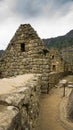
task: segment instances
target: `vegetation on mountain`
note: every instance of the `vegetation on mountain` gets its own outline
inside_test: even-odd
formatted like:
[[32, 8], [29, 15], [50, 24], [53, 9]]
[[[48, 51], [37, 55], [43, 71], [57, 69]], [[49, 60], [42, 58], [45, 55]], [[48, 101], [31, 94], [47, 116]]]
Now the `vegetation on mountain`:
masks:
[[59, 50], [73, 45], [73, 30], [71, 30], [71, 31], [67, 33], [67, 34], [63, 36], [59, 36], [54, 38], [47, 39], [43, 39], [44, 43], [49, 49], [52, 48], [57, 48]]
[[[44, 43], [44, 45], [46, 45], [49, 49], [52, 48], [57, 48], [59, 50], [65, 49], [66, 51], [66, 47], [68, 51], [69, 51], [69, 48], [68, 47], [71, 47], [73, 51], [73, 30], [71, 30], [71, 31], [66, 34], [67, 35], [60, 36], [53, 38], [43, 39]], [[0, 50], [0, 59], [2, 55], [4, 51], [5, 50]], [[71, 48], [70, 50], [71, 52]], [[70, 52], [69, 52], [69, 53], [70, 53]]]

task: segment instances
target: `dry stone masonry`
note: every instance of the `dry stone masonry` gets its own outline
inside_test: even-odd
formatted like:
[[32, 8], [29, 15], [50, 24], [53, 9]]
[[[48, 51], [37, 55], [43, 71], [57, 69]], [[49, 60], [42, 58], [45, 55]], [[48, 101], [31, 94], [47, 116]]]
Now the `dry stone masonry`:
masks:
[[0, 79], [0, 130], [33, 130], [37, 129], [38, 125], [39, 113], [39, 103], [40, 91], [41, 75], [25, 74], [27, 75], [21, 75], [16, 77]]
[[[44, 45], [42, 41], [38, 36], [36, 32], [31, 26], [30, 24], [24, 24], [20, 26], [11, 40], [3, 55], [0, 60], [0, 78], [4, 78], [2, 79], [0, 79], [0, 130], [38, 130], [37, 125], [38, 127], [39, 107], [39, 102], [40, 92], [46, 91], [48, 92], [50, 88], [55, 86], [55, 84], [57, 84], [60, 78], [65, 74], [64, 69], [65, 65], [63, 59], [58, 55], [57, 51], [51, 53]], [[49, 72], [53, 71], [52, 72], [52, 73]], [[5, 79], [8, 78], [10, 78], [9, 79]], [[13, 77], [11, 78], [8, 77]]]
[[73, 121], [73, 90], [72, 90], [69, 96], [68, 102], [67, 105], [67, 114], [69, 119]]
[[[0, 76], [1, 78], [14, 76], [19, 75], [30, 73], [39, 74], [43, 75], [42, 76], [41, 85], [42, 91], [48, 91], [49, 84], [51, 81], [49, 82], [50, 79], [49, 76], [51, 77], [52, 76], [48, 74], [51, 72], [57, 72], [56, 74], [58, 75], [57, 73], [66, 73], [66, 72], [68, 69], [65, 70], [65, 68], [68, 68], [67, 64], [65, 64], [64, 60], [62, 58], [59, 54], [59, 52], [55, 49], [48, 50], [44, 45], [42, 41], [38, 36], [36, 32], [31, 26], [30, 24], [22, 24], [24, 25], [20, 25], [20, 26], [17, 30], [15, 34], [11, 40], [1, 59], [0, 60]], [[56, 75], [56, 79], [58, 82], [58, 79]], [[54, 83], [55, 85], [55, 82]]]
[[49, 75], [49, 87], [50, 89], [54, 87], [55, 87], [56, 84], [58, 84], [59, 80], [63, 78], [65, 75], [65, 73], [63, 72], [50, 72]]
[[62, 57], [58, 51], [57, 49], [53, 48], [51, 48], [49, 52], [50, 57], [51, 61], [51, 69], [50, 67], [51, 71], [54, 71], [58, 73], [60, 72], [64, 72], [64, 63], [65, 63]]
[[25, 25], [20, 25], [20, 26], [16, 32], [14, 36], [10, 42], [0, 62], [1, 63], [0, 66], [0, 77], [7, 77], [19, 75], [29, 73], [42, 74], [42, 89], [43, 87], [43, 86], [47, 86], [48, 85], [48, 81], [50, 69], [50, 61], [48, 48], [47, 50], [46, 47], [44, 47], [42, 40], [39, 38], [37, 34], [31, 26], [30, 24], [23, 24]]

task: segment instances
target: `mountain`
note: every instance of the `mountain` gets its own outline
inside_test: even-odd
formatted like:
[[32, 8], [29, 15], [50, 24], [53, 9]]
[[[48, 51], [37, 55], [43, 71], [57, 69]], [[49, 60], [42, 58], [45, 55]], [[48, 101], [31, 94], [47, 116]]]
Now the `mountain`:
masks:
[[[49, 49], [52, 48], [57, 48], [59, 50], [65, 49], [66, 51], [66, 47], [70, 54], [71, 50], [69, 52], [69, 48], [67, 47], [69, 47], [73, 48], [73, 30], [71, 30], [71, 31], [66, 34], [67, 35], [59, 36], [54, 38], [42, 39], [44, 41], [44, 45], [46, 45]], [[0, 59], [2, 55], [4, 51], [5, 50], [0, 50]], [[73, 52], [73, 49], [72, 50]]]
[[4, 52], [4, 50], [0, 50], [0, 59], [1, 57]]
[[56, 38], [43, 39], [44, 43], [49, 49], [53, 47], [59, 49], [59, 50], [73, 45], [73, 30], [71, 30], [71, 31], [66, 34], [66, 35], [55, 37]]

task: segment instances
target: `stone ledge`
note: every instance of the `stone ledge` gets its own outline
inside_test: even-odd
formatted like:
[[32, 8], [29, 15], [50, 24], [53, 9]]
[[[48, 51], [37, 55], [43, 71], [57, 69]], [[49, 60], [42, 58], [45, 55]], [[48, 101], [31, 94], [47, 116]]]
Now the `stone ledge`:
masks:
[[[20, 123], [18, 121], [18, 120], [15, 119], [20, 118], [19, 111], [16, 107], [12, 106], [8, 106], [0, 105], [0, 130], [9, 130], [7, 129], [13, 130], [11, 129], [15, 126], [13, 126], [14, 122], [16, 124]], [[13, 122], [12, 123], [12, 121], [13, 121]], [[17, 122], [18, 122], [19, 123], [17, 123]]]
[[68, 99], [66, 96], [65, 99], [64, 97], [60, 104], [60, 120], [63, 127], [67, 130], [73, 130], [73, 123], [69, 120], [68, 119], [67, 109]]
[[[30, 127], [30, 130], [33, 130], [36, 126], [37, 128], [37, 122], [39, 115], [39, 99], [40, 93], [41, 79], [41, 75], [37, 74], [36, 75], [34, 74], [30, 74], [29, 73], [28, 78], [27, 77], [27, 75], [19, 76], [7, 79], [3, 79], [2, 80], [4, 81], [5, 80], [5, 83], [3, 82], [3, 88], [2, 93], [5, 88], [6, 92], [4, 90], [4, 94], [0, 93], [0, 110], [1, 108], [0, 117], [0, 130], [19, 130], [23, 129], [28, 130]], [[11, 83], [10, 89], [9, 87], [9, 86], [5, 86], [6, 85], [10, 85]], [[27, 80], [25, 83], [26, 77], [27, 79]], [[9, 88], [7, 90], [6, 89], [7, 87]], [[18, 83], [16, 82], [17, 80], [18, 82]], [[1, 84], [2, 85], [2, 81]], [[2, 86], [0, 88], [1, 89]], [[14, 88], [15, 86], [15, 90]], [[7, 91], [8, 90], [9, 89], [9, 91]], [[2, 121], [3, 119], [3, 123]], [[10, 82], [11, 81], [13, 82]]]

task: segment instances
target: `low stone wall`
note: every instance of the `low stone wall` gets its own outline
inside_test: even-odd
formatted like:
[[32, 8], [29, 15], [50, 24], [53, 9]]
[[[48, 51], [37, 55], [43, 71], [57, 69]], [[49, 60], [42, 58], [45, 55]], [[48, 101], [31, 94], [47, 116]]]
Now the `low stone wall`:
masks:
[[73, 120], [73, 90], [72, 90], [69, 96], [69, 97], [67, 105], [67, 114], [69, 119]]
[[63, 72], [58, 72], [60, 73], [55, 72], [51, 72], [50, 74], [49, 72], [49, 87], [50, 89], [56, 85], [59, 81], [62, 77], [63, 79], [63, 76], [66, 74]]
[[8, 79], [4, 78], [5, 79], [0, 79], [0, 130], [34, 130], [36, 129], [38, 124], [39, 110], [39, 104], [40, 90], [41, 76], [37, 74], [36, 75], [30, 74], [26, 74], [28, 75], [23, 75], [15, 77], [15, 78], [13, 77]]

